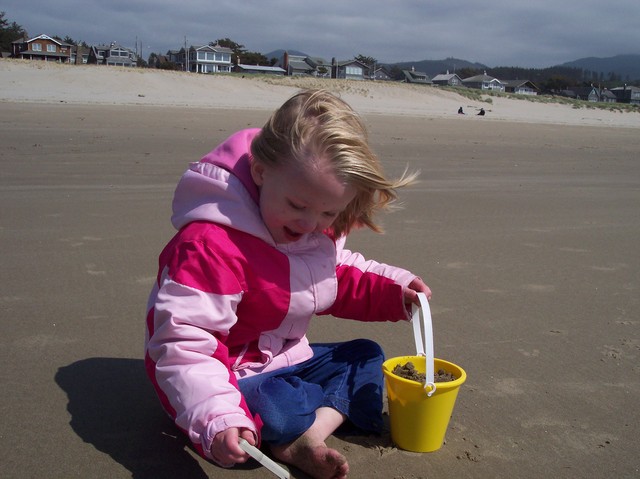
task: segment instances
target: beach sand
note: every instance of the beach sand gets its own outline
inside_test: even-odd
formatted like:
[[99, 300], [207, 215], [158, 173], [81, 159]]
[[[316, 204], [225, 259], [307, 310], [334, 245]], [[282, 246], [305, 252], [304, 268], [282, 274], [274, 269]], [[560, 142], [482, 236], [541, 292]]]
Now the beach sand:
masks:
[[[433, 88], [340, 82], [340, 93], [364, 115], [374, 146], [390, 175], [398, 175], [407, 167], [422, 170], [420, 183], [401, 192], [404, 208], [384, 217], [385, 235], [361, 231], [352, 234], [348, 246], [370, 258], [407, 267], [423, 277], [432, 288], [436, 356], [461, 365], [469, 376], [458, 397], [444, 447], [426, 455], [395, 449], [388, 437], [331, 437], [328, 443], [348, 456], [353, 478], [626, 478], [640, 475], [636, 427], [640, 417], [640, 272], [640, 140], [639, 115], [497, 99], [489, 107]], [[0, 437], [0, 478], [263, 478], [272, 476], [254, 462], [226, 471], [198, 457], [163, 413], [143, 370], [144, 316], [147, 296], [156, 275], [157, 255], [173, 233], [169, 220], [173, 188], [188, 162], [196, 161], [238, 128], [263, 125], [270, 112], [299, 88], [251, 79], [85, 67], [79, 68], [0, 61], [0, 118], [2, 289], [0, 296], [3, 428]], [[313, 342], [365, 337], [379, 341], [389, 358], [414, 353], [410, 324], [370, 324], [316, 317], [309, 334]], [[455, 114], [461, 103], [468, 112], [477, 106], [491, 110], [485, 118]], [[293, 477], [307, 477], [293, 469]]]

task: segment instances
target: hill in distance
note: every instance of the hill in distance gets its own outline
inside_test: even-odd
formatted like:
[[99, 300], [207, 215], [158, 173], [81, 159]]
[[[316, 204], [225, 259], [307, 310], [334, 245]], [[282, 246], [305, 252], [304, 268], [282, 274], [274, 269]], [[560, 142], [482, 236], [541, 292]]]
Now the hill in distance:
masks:
[[275, 58], [279, 60], [282, 59], [285, 52], [286, 51], [291, 55], [297, 55], [306, 57], [307, 56], [311, 56], [307, 54], [306, 53], [295, 50], [291, 50], [279, 49], [266, 53], [264, 53], [264, 56], [268, 59], [270, 59]]
[[402, 70], [409, 70], [413, 68], [416, 71], [425, 73], [431, 77], [441, 73], [456, 73], [456, 71], [465, 68], [470, 68], [480, 70], [487, 70], [490, 68], [485, 65], [480, 63], [475, 63], [460, 59], [451, 57], [441, 60], [425, 60], [409, 62], [403, 62], [386, 65], [390, 67], [396, 67]]
[[[640, 80], [640, 54], [628, 54], [603, 58], [589, 57], [567, 62], [556, 66], [581, 69], [587, 72], [594, 72], [608, 79], [612, 73], [623, 81], [629, 81]], [[426, 73], [430, 77], [448, 71], [453, 74], [458, 70], [466, 68], [490, 71], [491, 67], [475, 62], [450, 57], [442, 60], [425, 60], [401, 62], [391, 64], [379, 63], [391, 67], [396, 67], [402, 70], [408, 70], [413, 68], [417, 71]], [[283, 48], [264, 54], [268, 59], [275, 58], [281, 59], [285, 51]], [[295, 50], [287, 50], [290, 54], [306, 56], [309, 54]], [[324, 60], [331, 61], [330, 57]]]
[[606, 78], [613, 72], [624, 81], [630, 81], [640, 79], [640, 54], [629, 54], [627, 55], [619, 55], [611, 57], [602, 58], [594, 57], [588, 57], [565, 63], [560, 66], [578, 68], [589, 71], [600, 73]]
[[[453, 58], [447, 58], [443, 60], [429, 60], [413, 61], [390, 64], [379, 63], [391, 67], [397, 67], [402, 70], [414, 68], [416, 71], [425, 72], [427, 75], [432, 76], [448, 71], [455, 74], [456, 69], [466, 68], [485, 69], [489, 67], [479, 63], [473, 63], [465, 60]], [[285, 51], [292, 55], [311, 56], [306, 53], [294, 50], [288, 50], [280, 49], [263, 54], [269, 59], [274, 58], [281, 59]], [[325, 60], [330, 61], [330, 58], [325, 58]]]

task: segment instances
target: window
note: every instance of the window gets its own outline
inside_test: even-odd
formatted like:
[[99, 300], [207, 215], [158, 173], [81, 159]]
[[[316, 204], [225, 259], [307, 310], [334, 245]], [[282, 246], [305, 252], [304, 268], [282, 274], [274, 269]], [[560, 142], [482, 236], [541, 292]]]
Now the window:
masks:
[[347, 66], [346, 69], [346, 74], [349, 75], [355, 75], [357, 76], [362, 75], [362, 68], [355, 66]]
[[47, 52], [51, 53], [55, 53], [56, 51], [56, 46], [53, 44], [47, 44]]
[[42, 44], [40, 43], [33, 43], [32, 46], [32, 50], [35, 51], [42, 51]]

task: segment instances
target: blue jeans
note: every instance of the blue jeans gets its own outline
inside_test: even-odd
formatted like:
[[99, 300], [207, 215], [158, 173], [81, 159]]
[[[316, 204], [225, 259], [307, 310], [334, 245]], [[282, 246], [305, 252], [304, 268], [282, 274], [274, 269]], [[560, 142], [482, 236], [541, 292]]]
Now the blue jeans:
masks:
[[252, 413], [259, 414], [264, 424], [262, 431], [262, 440], [275, 445], [285, 444], [294, 440], [310, 428], [315, 419], [315, 411], [321, 407], [331, 407], [344, 414], [353, 425], [363, 431], [377, 433], [382, 432], [382, 398], [383, 382], [382, 365], [385, 355], [377, 343], [363, 338], [349, 342], [311, 345], [314, 355], [311, 359], [297, 365], [239, 380], [239, 387]]

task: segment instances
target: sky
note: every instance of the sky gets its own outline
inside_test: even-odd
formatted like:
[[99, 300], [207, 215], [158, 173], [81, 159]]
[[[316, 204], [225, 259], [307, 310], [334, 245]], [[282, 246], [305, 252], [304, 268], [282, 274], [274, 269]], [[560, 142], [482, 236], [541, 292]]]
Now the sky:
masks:
[[192, 45], [204, 45], [217, 39], [228, 38], [244, 46], [246, 50], [265, 54], [280, 49], [301, 51], [308, 55], [326, 59], [346, 60], [362, 55], [375, 58], [379, 63], [390, 63], [445, 59], [451, 57], [484, 64], [490, 67], [505, 66], [544, 68], [587, 57], [602, 57], [640, 53], [640, 0], [620, 0], [613, 3], [591, 0], [494, 0], [490, 1], [468, 0], [326, 0], [313, 2], [300, 0], [148, 0], [61, 0], [40, 3], [37, 8], [23, 0], [3, 0], [0, 10], [5, 12], [5, 18], [22, 26], [32, 37], [42, 34], [71, 38], [92, 45], [114, 42], [140, 52], [145, 60], [151, 52], [163, 54], [170, 50]]

